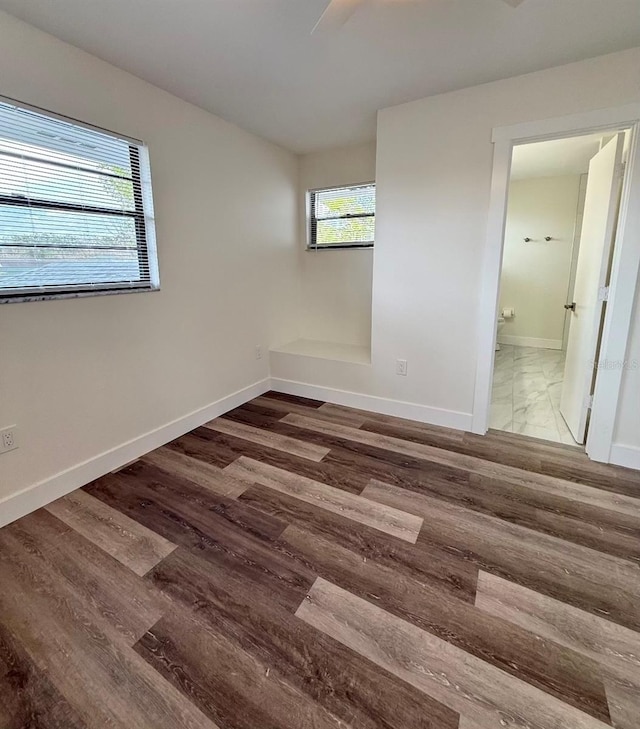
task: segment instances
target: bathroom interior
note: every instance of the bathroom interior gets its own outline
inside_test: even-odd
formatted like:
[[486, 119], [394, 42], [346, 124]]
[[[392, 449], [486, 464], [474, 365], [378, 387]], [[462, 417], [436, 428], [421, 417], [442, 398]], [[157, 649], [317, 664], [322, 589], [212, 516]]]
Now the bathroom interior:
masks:
[[562, 394], [568, 378], [573, 376], [574, 368], [565, 367], [572, 316], [572, 306], [579, 256], [590, 162], [608, 142], [612, 141], [612, 135], [596, 134], [516, 146], [513, 154], [502, 264], [490, 423], [490, 427], [575, 446], [584, 442], [579, 433], [575, 439], [563, 415]]

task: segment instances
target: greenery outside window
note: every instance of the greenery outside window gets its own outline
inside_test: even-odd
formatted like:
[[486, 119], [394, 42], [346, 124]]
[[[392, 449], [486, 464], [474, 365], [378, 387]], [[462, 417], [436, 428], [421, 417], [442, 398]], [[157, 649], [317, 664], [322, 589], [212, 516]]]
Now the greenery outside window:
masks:
[[143, 143], [8, 100], [0, 100], [0, 303], [8, 302], [152, 290], [159, 288], [148, 151]]
[[375, 222], [375, 183], [368, 183], [343, 187], [312, 190], [308, 192], [309, 225], [308, 249], [313, 250], [323, 249], [370, 248], [374, 246]]

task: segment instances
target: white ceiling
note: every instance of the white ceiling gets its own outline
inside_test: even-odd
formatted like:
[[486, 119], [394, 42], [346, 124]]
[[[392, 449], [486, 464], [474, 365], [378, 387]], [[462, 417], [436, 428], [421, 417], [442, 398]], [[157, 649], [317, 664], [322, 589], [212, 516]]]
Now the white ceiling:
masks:
[[515, 180], [539, 177], [549, 177], [565, 175], [575, 175], [588, 172], [589, 163], [592, 157], [599, 151], [602, 134], [597, 134], [542, 142], [516, 146], [513, 151], [511, 178]]
[[310, 31], [326, 6], [328, 0], [0, 0], [0, 8], [148, 81], [294, 151], [303, 152], [373, 139], [377, 109], [434, 94], [640, 45], [640, 0], [526, 0], [516, 9], [501, 0], [372, 0], [363, 5], [339, 31], [310, 35]]

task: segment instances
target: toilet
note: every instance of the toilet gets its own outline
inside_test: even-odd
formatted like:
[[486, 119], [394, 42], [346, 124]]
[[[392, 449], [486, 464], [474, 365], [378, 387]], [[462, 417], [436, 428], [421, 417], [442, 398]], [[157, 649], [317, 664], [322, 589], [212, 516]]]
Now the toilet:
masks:
[[500, 351], [500, 345], [498, 342], [499, 336], [505, 321], [504, 317], [501, 314], [498, 318], [497, 329], [496, 341], [495, 346], [495, 351]]

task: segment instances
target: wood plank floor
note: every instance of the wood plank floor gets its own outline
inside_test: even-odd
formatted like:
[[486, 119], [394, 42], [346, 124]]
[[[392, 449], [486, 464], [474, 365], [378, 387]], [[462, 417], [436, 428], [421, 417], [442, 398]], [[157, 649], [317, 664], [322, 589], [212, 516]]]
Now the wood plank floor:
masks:
[[483, 437], [282, 394], [269, 393], [0, 530], [0, 729], [196, 728], [211, 729], [560, 729], [640, 729], [640, 472], [590, 462], [579, 449], [495, 431]]

